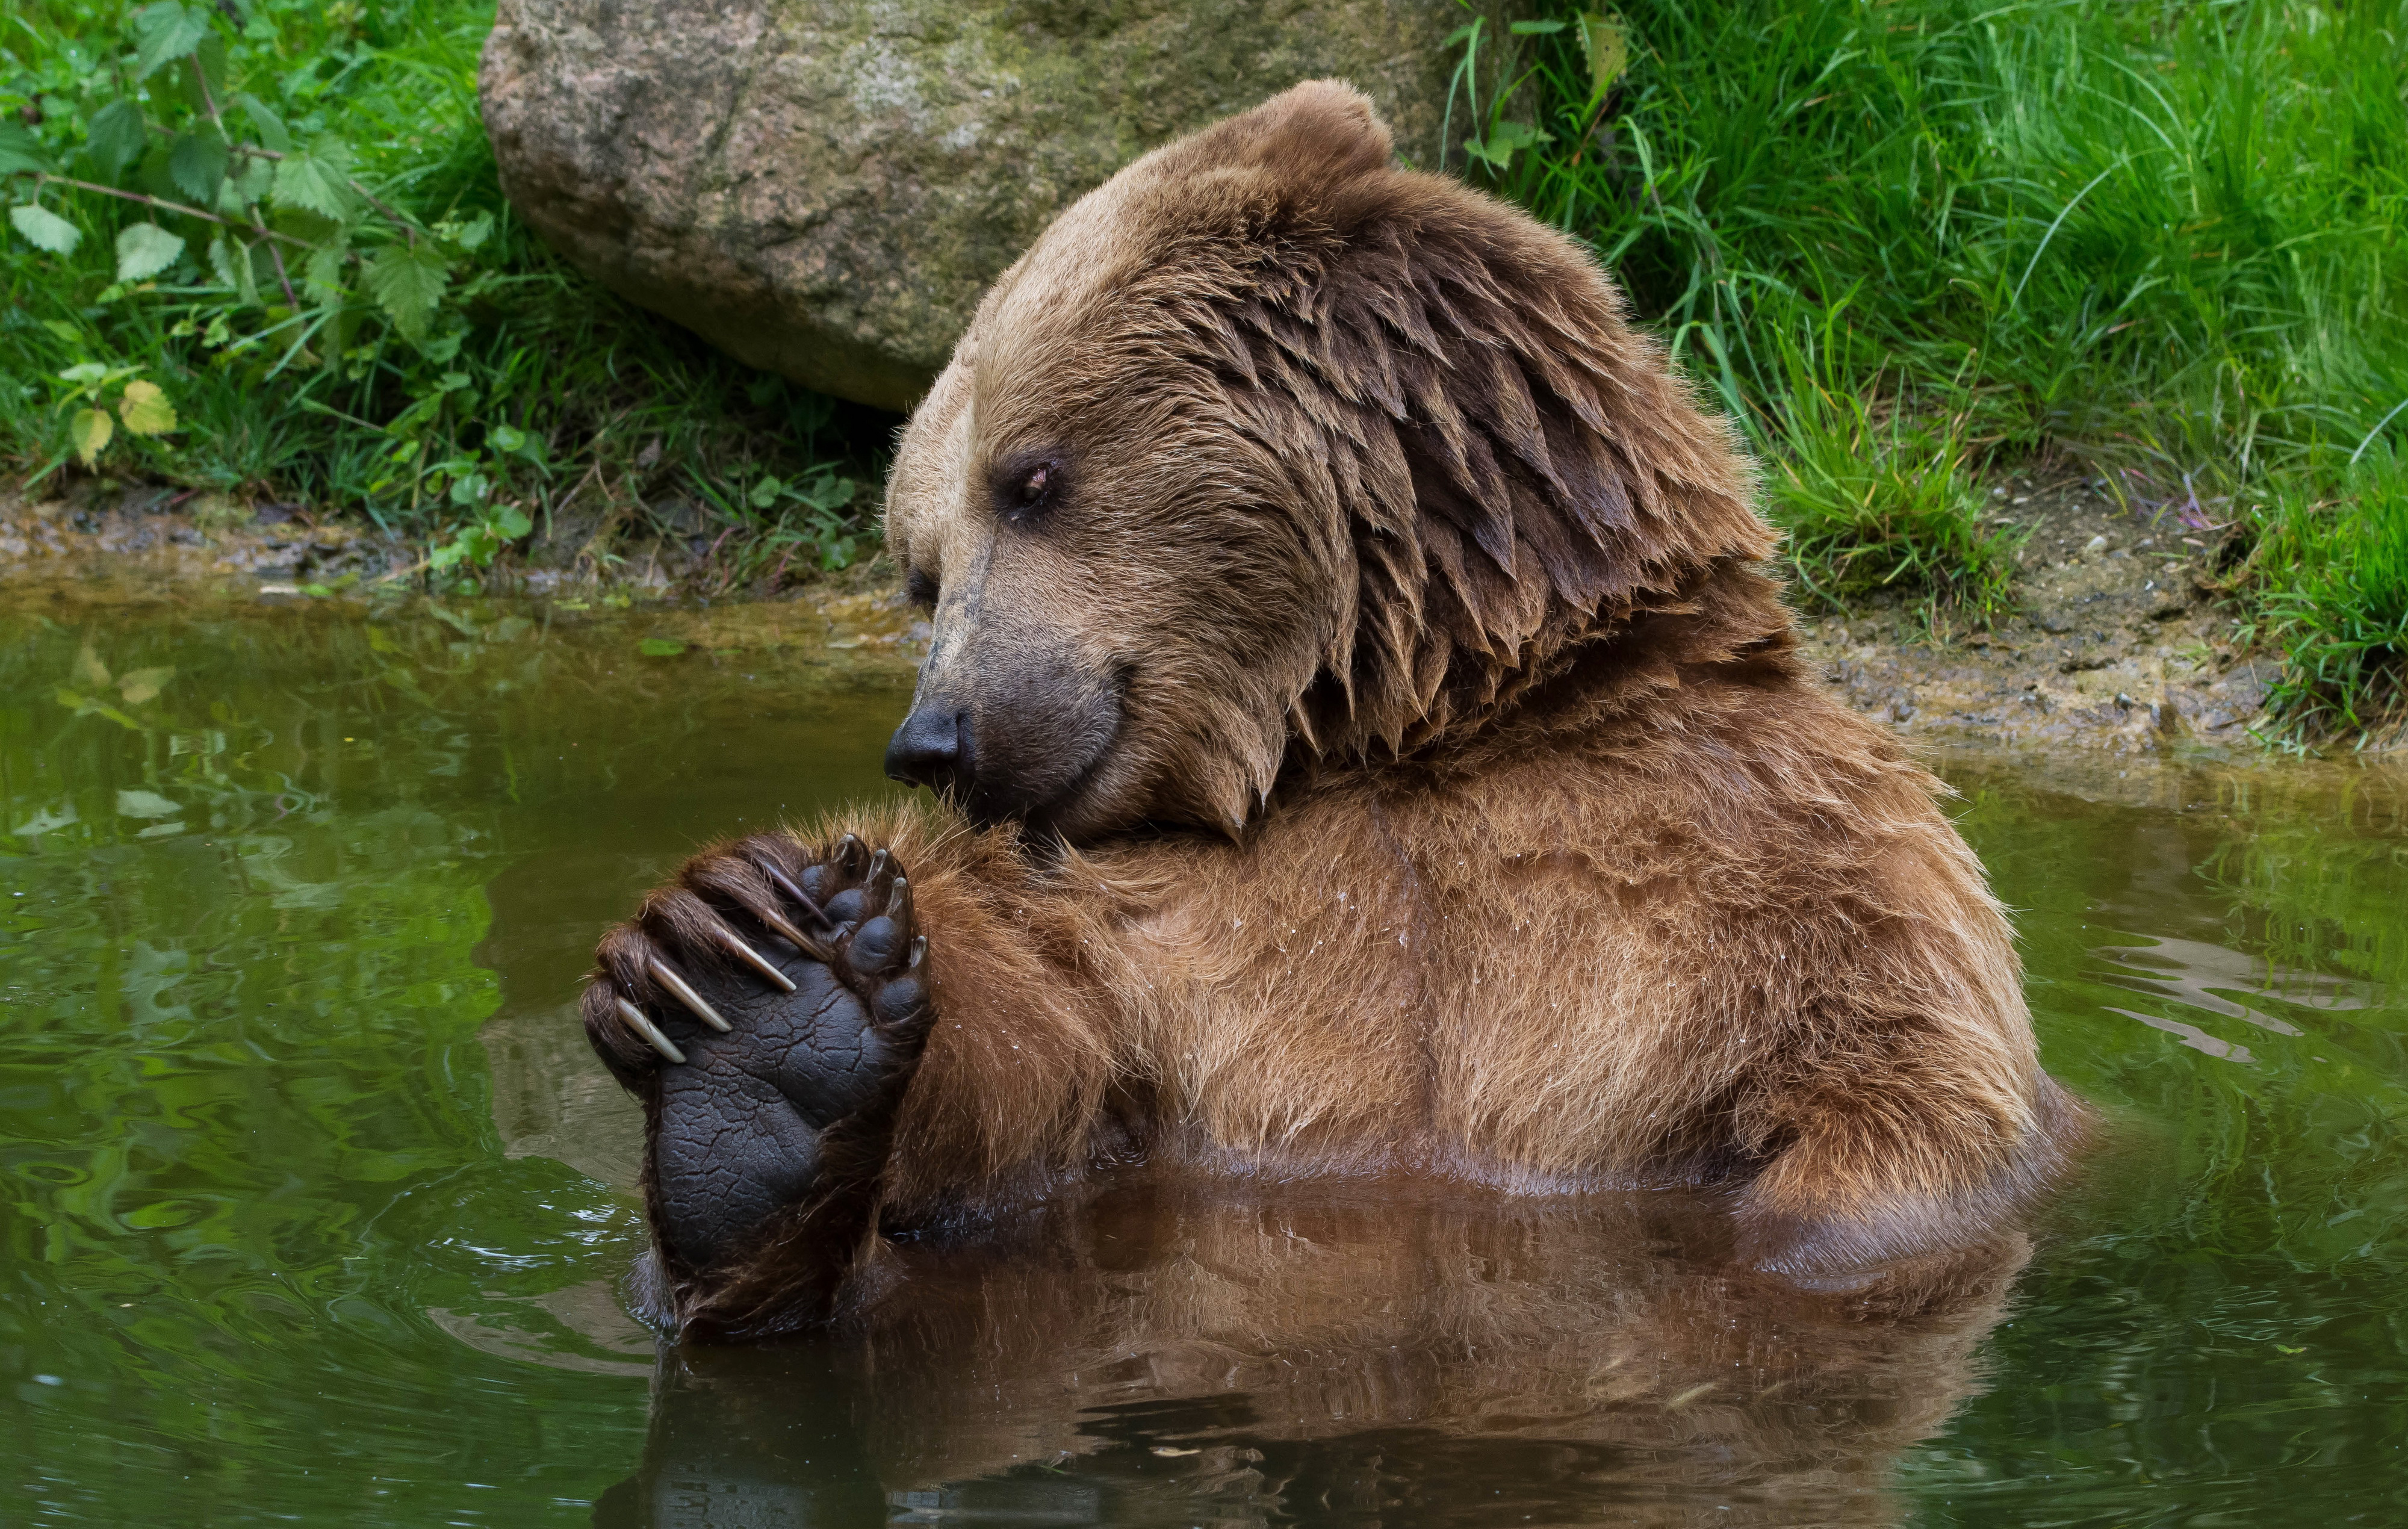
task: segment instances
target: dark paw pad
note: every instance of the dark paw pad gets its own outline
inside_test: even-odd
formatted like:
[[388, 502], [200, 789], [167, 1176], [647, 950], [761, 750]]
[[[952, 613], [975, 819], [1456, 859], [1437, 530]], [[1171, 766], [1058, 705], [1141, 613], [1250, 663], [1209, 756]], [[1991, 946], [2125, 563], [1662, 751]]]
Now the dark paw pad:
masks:
[[873, 854], [850, 836], [818, 855], [779, 836], [759, 836], [695, 858], [671, 886], [650, 895], [635, 920], [606, 936], [583, 1008], [589, 1039], [617, 1076], [647, 1098], [652, 1212], [666, 1252], [691, 1270], [707, 1270], [741, 1255], [758, 1230], [780, 1209], [815, 1196], [844, 1165], [833, 1163], [838, 1127], [850, 1161], [882, 1150], [885, 1125], [914, 1066], [931, 1018], [924, 980], [925, 940], [916, 934], [908, 880], [884, 850]]

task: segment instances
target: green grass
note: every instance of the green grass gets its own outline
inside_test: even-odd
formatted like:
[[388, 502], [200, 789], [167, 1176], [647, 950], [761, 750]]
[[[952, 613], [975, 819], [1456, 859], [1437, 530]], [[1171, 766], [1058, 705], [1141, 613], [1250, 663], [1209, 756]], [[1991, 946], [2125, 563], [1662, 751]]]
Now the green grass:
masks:
[[[227, 54], [218, 99], [251, 92], [282, 118], [297, 145], [339, 137], [352, 152], [351, 176], [409, 224], [369, 216], [348, 237], [362, 249], [337, 290], [316, 294], [301, 283], [301, 245], [289, 245], [297, 301], [287, 304], [263, 244], [251, 296], [237, 292], [202, 251], [218, 230], [191, 217], [157, 217], [186, 246], [173, 264], [149, 281], [119, 281], [118, 236], [154, 214], [123, 199], [12, 179], [7, 201], [37, 200], [82, 234], [72, 255], [45, 252], [0, 228], [0, 460], [38, 487], [82, 474], [71, 448], [81, 404], [110, 413], [121, 379], [82, 400], [65, 370], [125, 372], [162, 390], [179, 417], [174, 433], [146, 439], [119, 425], [92, 471], [358, 516], [445, 550], [463, 576], [531, 522], [572, 501], [579, 514], [638, 532], [663, 505], [687, 504], [682, 522], [733, 531], [731, 576], [848, 561], [859, 550], [867, 479], [889, 422], [741, 367], [571, 272], [535, 240], [504, 202], [477, 111], [474, 71], [491, 5], [441, 0], [365, 7], [252, 0], [236, 26], [224, 7], [205, 14]], [[136, 82], [134, 7], [29, 0], [0, 21], [0, 107], [71, 176], [193, 203], [163, 171], [165, 135], [153, 132], [150, 162], [108, 170], [85, 148], [91, 117], [111, 100], [135, 99], [153, 123], [203, 126], [170, 64]], [[405, 326], [377, 298], [368, 255], [401, 241], [448, 251], [449, 287], [421, 323]], [[305, 209], [267, 203], [270, 226], [322, 240], [330, 225]]]
[[[1939, 464], [1977, 470], [2071, 453], [2150, 513], [2178, 513], [2246, 540], [2285, 536], [2297, 558], [2334, 561], [2386, 544], [2378, 531], [2355, 532], [2354, 486], [2322, 512], [2333, 534], [2299, 535], [2300, 511], [2371, 438], [2408, 441], [2408, 4], [2175, 3], [2172, 0], [1639, 0], [1599, 22], [1580, 6], [1548, 5], [1538, 29], [1483, 30], [1474, 46], [1514, 53], [1512, 92], [1455, 107], [1482, 150], [1455, 163], [1592, 245], [1691, 367], [1747, 421], [1774, 466], [1773, 511], [1790, 525], [1803, 581], [1814, 590], [1878, 568], [1881, 579], [1995, 593], [1996, 549]], [[2257, 559], [2244, 605], [2292, 613], [2263, 624], [2305, 677], [2327, 650], [2304, 634], [2348, 623], [2317, 603], [2367, 581]], [[2372, 642], [2356, 650], [2375, 669], [2398, 664]]]
[[1889, 589], [1916, 593], [1987, 621], [2007, 605], [2015, 537], [1985, 523], [1978, 492], [1969, 473], [1965, 414], [1913, 411], [1836, 373], [1834, 332], [1844, 317], [1844, 305], [1826, 317], [1810, 347], [1775, 335], [1782, 364], [1781, 391], [1769, 401], [1769, 427], [1779, 447], [1769, 455], [1768, 506], [1785, 530], [1785, 550], [1801, 596], [1839, 611], [1868, 592]]
[[2271, 699], [2272, 710], [2309, 740], [2355, 736], [2398, 740], [2408, 721], [2408, 462], [2379, 445], [2315, 493], [2314, 480], [2289, 482], [2259, 519], [2263, 527], [2249, 571], [2261, 633], [2286, 653], [2289, 663]]

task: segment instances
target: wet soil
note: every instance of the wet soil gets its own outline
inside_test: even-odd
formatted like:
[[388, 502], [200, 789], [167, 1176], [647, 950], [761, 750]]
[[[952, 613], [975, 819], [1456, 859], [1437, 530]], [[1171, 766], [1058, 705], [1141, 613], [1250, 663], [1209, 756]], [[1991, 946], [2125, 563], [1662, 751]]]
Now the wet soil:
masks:
[[[241, 504], [213, 495], [136, 490], [120, 493], [42, 499], [0, 490], [0, 599], [22, 607], [137, 605], [201, 594], [265, 603], [353, 602], [417, 592], [426, 572], [419, 546], [350, 522], [315, 521], [292, 506]], [[590, 525], [541, 530], [521, 551], [448, 593], [539, 596], [571, 611], [657, 607], [647, 629], [659, 638], [710, 649], [724, 643], [728, 619], [701, 620], [696, 597], [720, 593], [706, 538], [618, 539], [605, 556], [595, 550]], [[910, 650], [926, 630], [882, 560], [872, 561], [838, 573], [811, 575], [757, 602], [782, 614], [768, 623], [788, 634], [794, 606], [810, 609], [824, 622], [807, 640], [831, 650]]]
[[1801, 618], [1806, 653], [1852, 704], [1914, 736], [1942, 744], [1975, 742], [2018, 748], [2077, 746], [2130, 753], [2257, 746], [2267, 688], [2277, 671], [2274, 657], [2242, 646], [2238, 620], [2214, 597], [2214, 529], [2192, 526], [2169, 508], [2131, 508], [2110, 494], [2100, 481], [2070, 474], [2059, 478], [2015, 477], [1992, 487], [1992, 522], [2020, 541], [2012, 607], [1985, 629], [1931, 615], [1921, 603], [1877, 597], [1847, 615], [1809, 612]]

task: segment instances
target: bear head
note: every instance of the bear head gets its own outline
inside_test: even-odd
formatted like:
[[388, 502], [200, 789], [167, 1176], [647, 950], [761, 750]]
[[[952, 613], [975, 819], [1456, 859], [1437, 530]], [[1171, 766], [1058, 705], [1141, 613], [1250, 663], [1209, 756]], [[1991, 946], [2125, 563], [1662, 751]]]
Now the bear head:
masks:
[[934, 623], [913, 705], [888, 754], [889, 774], [951, 793], [977, 822], [1019, 818], [1077, 842], [1152, 821], [1240, 831], [1287, 768], [1415, 753], [1495, 722], [1551, 679], [1629, 648], [1632, 632], [1708, 608], [1714, 586], [1745, 587], [1752, 616], [1717, 640], [1723, 649], [1787, 644], [1788, 617], [1756, 566], [1774, 547], [1728, 425], [1698, 408], [1653, 341], [1632, 330], [1606, 277], [1576, 244], [1453, 179], [1396, 168], [1388, 132], [1356, 91], [1312, 82], [1140, 159], [1071, 207], [997, 282], [901, 438], [886, 505], [887, 547]]

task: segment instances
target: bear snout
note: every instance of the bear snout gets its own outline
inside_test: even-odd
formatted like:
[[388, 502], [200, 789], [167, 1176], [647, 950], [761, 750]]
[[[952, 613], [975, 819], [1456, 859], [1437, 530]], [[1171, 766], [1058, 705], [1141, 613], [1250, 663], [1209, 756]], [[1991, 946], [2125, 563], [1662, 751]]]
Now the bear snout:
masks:
[[1124, 678], [1113, 673], [1091, 674], [1083, 666], [1038, 662], [1024, 652], [1013, 662], [982, 666], [963, 677], [964, 688], [926, 686], [890, 741], [884, 763], [888, 777], [946, 796], [982, 828], [1013, 818], [1076, 837], [1094, 815], [1086, 799], [1119, 739], [1125, 712]]
[[916, 705], [894, 735], [884, 757], [884, 771], [890, 779], [953, 796], [963, 795], [963, 716], [959, 708]]

